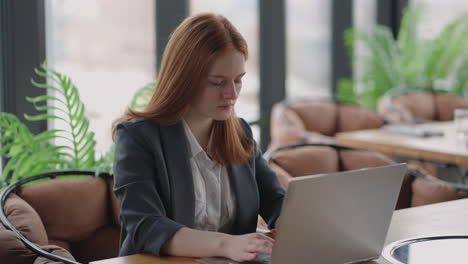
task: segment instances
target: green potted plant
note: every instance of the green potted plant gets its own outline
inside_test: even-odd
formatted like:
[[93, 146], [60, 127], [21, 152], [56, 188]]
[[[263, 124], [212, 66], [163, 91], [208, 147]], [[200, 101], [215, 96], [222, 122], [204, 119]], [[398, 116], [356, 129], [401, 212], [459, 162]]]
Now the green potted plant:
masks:
[[[50, 129], [34, 135], [23, 122], [13, 114], [0, 112], [0, 156], [6, 161], [0, 179], [0, 187], [26, 177], [40, 173], [58, 170], [92, 170], [98, 174], [103, 172], [112, 173], [112, 165], [114, 154], [114, 148], [113, 144], [104, 154], [100, 155], [95, 150], [96, 143], [93, 132], [89, 128], [89, 122], [85, 115], [85, 107], [80, 98], [78, 90], [69, 77], [50, 69], [43, 63], [39, 69], [35, 69], [35, 73], [39, 76], [45, 77], [48, 81], [47, 83], [39, 83], [32, 79], [33, 85], [39, 88], [54, 91], [52, 93], [35, 97], [26, 97], [27, 101], [33, 104], [40, 114], [34, 116], [25, 114], [25, 118], [30, 121], [47, 120], [58, 120], [66, 123], [67, 129]], [[130, 107], [142, 110], [149, 100], [155, 83], [151, 82], [137, 91], [131, 102]], [[68, 142], [60, 145], [55, 143], [57, 138], [62, 140], [58, 142]]]
[[[423, 90], [436, 91], [441, 90], [459, 95], [464, 96], [468, 89], [468, 14], [457, 18], [443, 29], [434, 39], [430, 40], [419, 39], [417, 35], [418, 24], [423, 10], [421, 6], [405, 9], [397, 39], [394, 39], [389, 28], [381, 25], [376, 25], [368, 32], [355, 29], [350, 29], [345, 32], [345, 43], [352, 55], [352, 60], [363, 64], [363, 74], [354, 80], [346, 79], [341, 80], [338, 86], [338, 100], [365, 106], [375, 111], [378, 99], [389, 90], [407, 88], [413, 90]], [[356, 53], [354, 48], [359, 42], [364, 48], [364, 52]]]

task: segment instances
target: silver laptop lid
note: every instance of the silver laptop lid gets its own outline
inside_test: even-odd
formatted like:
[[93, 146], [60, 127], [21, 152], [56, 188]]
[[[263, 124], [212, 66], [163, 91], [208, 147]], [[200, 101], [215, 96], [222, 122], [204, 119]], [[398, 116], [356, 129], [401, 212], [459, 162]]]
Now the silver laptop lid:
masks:
[[379, 257], [383, 247], [388, 229], [406, 169], [406, 163], [327, 174], [298, 177], [291, 179], [289, 183], [281, 214], [280, 225], [278, 230], [271, 260], [273, 264], [290, 263], [300, 264], [305, 263], [317, 263], [326, 264], [347, 263]]

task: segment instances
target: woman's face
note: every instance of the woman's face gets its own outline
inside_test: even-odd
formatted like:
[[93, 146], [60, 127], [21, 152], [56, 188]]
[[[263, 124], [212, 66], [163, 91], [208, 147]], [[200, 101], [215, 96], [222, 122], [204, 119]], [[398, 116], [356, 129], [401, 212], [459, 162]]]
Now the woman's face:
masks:
[[231, 115], [242, 86], [242, 78], [245, 73], [245, 59], [243, 54], [233, 49], [229, 49], [214, 60], [208, 71], [208, 74], [202, 82], [200, 93], [191, 104], [191, 115], [194, 115], [202, 119], [224, 120], [228, 119]]

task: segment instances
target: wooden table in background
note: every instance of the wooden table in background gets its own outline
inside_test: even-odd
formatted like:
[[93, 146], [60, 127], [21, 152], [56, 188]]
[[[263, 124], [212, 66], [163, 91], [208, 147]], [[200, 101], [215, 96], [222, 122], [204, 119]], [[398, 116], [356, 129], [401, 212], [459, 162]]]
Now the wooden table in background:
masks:
[[[465, 199], [412, 208], [404, 209], [396, 211], [393, 215], [386, 241], [386, 245], [397, 240], [416, 237], [456, 235], [468, 235], [468, 226], [467, 222], [468, 216], [468, 198]], [[145, 254], [138, 254], [129, 256], [110, 259], [93, 262], [91, 264], [194, 264], [198, 263], [194, 259], [188, 258], [167, 257], [163, 258]], [[380, 258], [374, 261], [366, 262], [368, 264], [378, 264], [389, 263], [382, 258]]]
[[445, 136], [439, 137], [425, 137], [411, 136], [387, 132], [381, 129], [375, 129], [338, 133], [336, 137], [337, 143], [341, 145], [372, 150], [382, 152], [390, 155], [403, 156], [423, 160], [435, 161], [444, 163], [448, 163], [458, 165], [468, 165], [468, 149], [466, 144], [458, 139], [455, 133], [454, 122], [435, 122], [433, 123], [419, 124], [414, 127], [443, 131]]

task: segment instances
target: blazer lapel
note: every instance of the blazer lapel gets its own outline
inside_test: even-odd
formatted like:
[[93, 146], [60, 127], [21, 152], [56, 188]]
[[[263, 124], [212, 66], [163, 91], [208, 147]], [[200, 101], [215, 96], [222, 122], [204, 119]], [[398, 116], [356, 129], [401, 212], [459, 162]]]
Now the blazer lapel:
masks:
[[174, 125], [161, 126], [160, 132], [165, 159], [171, 188], [171, 209], [173, 220], [186, 226], [193, 228], [194, 224], [194, 188], [193, 179], [189, 157], [189, 148], [184, 129], [180, 122]]
[[237, 235], [250, 232], [255, 232], [255, 228], [257, 223], [257, 219], [259, 204], [258, 192], [256, 182], [254, 178], [254, 174], [246, 161], [246, 163], [239, 165], [232, 164], [227, 166], [230, 182], [233, 187], [237, 203], [236, 212], [237, 215], [235, 223]]

